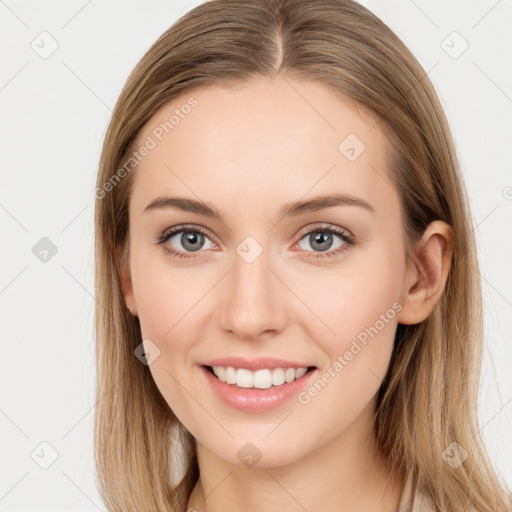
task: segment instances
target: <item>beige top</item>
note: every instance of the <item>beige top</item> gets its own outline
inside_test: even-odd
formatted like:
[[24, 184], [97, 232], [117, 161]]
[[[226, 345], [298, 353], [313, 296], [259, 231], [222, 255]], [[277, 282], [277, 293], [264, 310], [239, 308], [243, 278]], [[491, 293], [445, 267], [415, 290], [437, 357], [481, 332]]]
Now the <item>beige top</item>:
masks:
[[[421, 477], [414, 477], [410, 473], [404, 484], [404, 487], [399, 505], [398, 512], [437, 512], [438, 508], [436, 508], [432, 499], [422, 488], [423, 486]], [[475, 508], [468, 508], [466, 512], [477, 512]]]
[[398, 512], [435, 512], [436, 509], [431, 498], [421, 491], [421, 482], [411, 474], [409, 474], [405, 482], [399, 505]]

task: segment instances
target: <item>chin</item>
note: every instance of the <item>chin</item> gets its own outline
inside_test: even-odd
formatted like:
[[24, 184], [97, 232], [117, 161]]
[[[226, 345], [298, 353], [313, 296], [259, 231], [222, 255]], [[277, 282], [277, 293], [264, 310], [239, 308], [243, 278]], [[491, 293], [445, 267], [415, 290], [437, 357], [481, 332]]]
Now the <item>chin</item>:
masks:
[[[282, 467], [295, 462], [307, 454], [308, 450], [305, 441], [298, 436], [282, 435], [277, 435], [271, 440], [268, 436], [266, 427], [265, 434], [254, 431], [254, 435], [249, 431], [239, 436], [221, 441], [217, 439], [206, 442], [199, 441], [217, 457], [229, 464], [243, 468], [273, 468]], [[271, 433], [270, 438], [275, 434]]]

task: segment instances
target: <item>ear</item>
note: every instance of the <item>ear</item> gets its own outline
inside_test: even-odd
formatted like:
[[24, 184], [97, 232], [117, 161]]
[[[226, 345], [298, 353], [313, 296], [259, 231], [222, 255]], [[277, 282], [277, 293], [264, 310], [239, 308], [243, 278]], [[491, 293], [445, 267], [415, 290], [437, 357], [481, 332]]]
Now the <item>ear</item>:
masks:
[[[123, 247], [119, 246], [117, 248], [117, 256], [119, 264], [120, 274], [121, 288], [124, 300], [127, 307], [134, 316], [138, 315], [137, 307], [134, 294], [129, 259], [127, 256], [125, 259], [123, 252]], [[126, 241], [127, 245], [130, 242]]]
[[442, 295], [449, 272], [453, 253], [453, 230], [448, 224], [440, 219], [429, 224], [422, 237], [415, 247], [415, 259], [409, 263], [402, 298], [402, 309], [398, 316], [398, 322], [407, 325], [417, 324], [427, 318]]

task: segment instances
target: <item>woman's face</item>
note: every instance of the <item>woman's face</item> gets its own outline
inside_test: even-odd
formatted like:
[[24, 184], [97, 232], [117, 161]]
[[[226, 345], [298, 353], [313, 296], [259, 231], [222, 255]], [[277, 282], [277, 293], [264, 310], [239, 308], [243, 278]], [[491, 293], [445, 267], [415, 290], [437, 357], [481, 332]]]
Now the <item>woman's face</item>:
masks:
[[[129, 206], [131, 282], [125, 292], [127, 306], [139, 318], [152, 375], [164, 399], [182, 423], [209, 452], [230, 463], [272, 467], [288, 464], [339, 439], [362, 439], [368, 432], [375, 406], [376, 394], [389, 366], [405, 283], [406, 268], [399, 196], [392, 186], [385, 158], [388, 144], [374, 118], [361, 109], [356, 109], [322, 84], [279, 77], [221, 86], [217, 84], [183, 93], [158, 111], [139, 134], [136, 147], [147, 146], [140, 152]], [[315, 367], [303, 375], [292, 369]], [[206, 368], [215, 365], [218, 378]], [[221, 382], [237, 378], [237, 385]]]

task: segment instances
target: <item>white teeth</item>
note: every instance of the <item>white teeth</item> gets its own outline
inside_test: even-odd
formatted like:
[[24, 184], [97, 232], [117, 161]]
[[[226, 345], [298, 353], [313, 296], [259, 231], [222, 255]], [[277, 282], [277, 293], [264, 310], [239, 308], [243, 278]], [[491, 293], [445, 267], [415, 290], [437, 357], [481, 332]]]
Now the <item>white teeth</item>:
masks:
[[221, 382], [226, 382], [226, 370], [224, 367], [218, 366], [214, 366], [216, 367], [213, 367], [215, 373]]
[[283, 369], [281, 368], [277, 368], [272, 371], [272, 385], [280, 385], [284, 384], [285, 380], [285, 373]]
[[226, 367], [218, 366], [212, 366], [213, 371], [220, 381], [243, 388], [248, 388], [267, 389], [273, 386], [279, 386], [285, 383], [289, 383], [302, 377], [307, 371], [307, 367], [302, 367], [297, 369], [293, 368], [289, 368], [261, 369], [254, 372], [244, 368], [236, 369], [230, 366]]
[[237, 380], [237, 374], [236, 370], [232, 367], [227, 367], [225, 373], [226, 383], [229, 384], [236, 384]]
[[253, 373], [253, 387], [260, 389], [266, 389], [272, 387], [272, 375], [271, 371], [267, 369], [259, 370]]
[[249, 388], [253, 387], [253, 373], [250, 371], [246, 369], [239, 369], [237, 370], [236, 379], [236, 385], [239, 387]]
[[285, 381], [288, 383], [292, 382], [295, 378], [296, 372], [296, 370], [292, 368], [288, 368], [285, 372]]
[[301, 377], [306, 373], [307, 369], [308, 368], [300, 368], [296, 370], [296, 378], [300, 378]]

